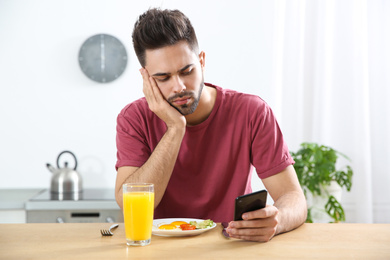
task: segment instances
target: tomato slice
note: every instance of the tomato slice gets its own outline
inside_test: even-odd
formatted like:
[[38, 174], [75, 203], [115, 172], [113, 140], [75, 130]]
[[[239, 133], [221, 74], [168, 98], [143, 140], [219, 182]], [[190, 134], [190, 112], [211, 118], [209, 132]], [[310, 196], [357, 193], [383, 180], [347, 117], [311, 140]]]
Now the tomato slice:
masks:
[[181, 224], [180, 227], [182, 230], [195, 230], [196, 228], [196, 226], [195, 225], [187, 224]]

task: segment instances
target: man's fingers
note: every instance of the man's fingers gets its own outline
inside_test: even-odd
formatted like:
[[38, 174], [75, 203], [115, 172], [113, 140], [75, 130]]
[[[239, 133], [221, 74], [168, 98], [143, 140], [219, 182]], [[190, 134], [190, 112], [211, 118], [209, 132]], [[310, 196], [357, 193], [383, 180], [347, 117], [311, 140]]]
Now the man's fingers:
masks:
[[149, 77], [149, 81], [151, 85], [151, 88], [153, 92], [154, 97], [158, 103], [159, 102], [160, 102], [164, 100], [159, 88], [158, 87], [156, 83], [156, 82], [153, 77]]
[[247, 240], [250, 241], [260, 241], [264, 242], [268, 241], [274, 236], [276, 231], [276, 227], [268, 226], [269, 227], [253, 228], [227, 228], [227, 230], [226, 230], [230, 237]]
[[149, 75], [146, 69], [142, 68], [140, 70], [143, 80], [143, 92], [147, 101], [149, 105], [150, 106], [156, 103], [156, 99], [149, 79]]
[[272, 226], [276, 226], [278, 223], [277, 219], [275, 218], [268, 218], [264, 219], [259, 219], [243, 221], [233, 221], [229, 223], [229, 227], [232, 228], [239, 228], [237, 229], [246, 228], [259, 228]]
[[249, 212], [244, 213], [242, 216], [243, 219], [246, 220], [260, 219], [264, 218], [268, 218], [274, 216], [278, 214], [278, 209], [275, 207], [271, 205], [267, 205], [266, 207], [261, 209]]
[[244, 220], [238, 221], [234, 221], [230, 222], [228, 227], [226, 230], [230, 236], [235, 238], [242, 239], [250, 241], [258, 241], [267, 242], [276, 234], [276, 230], [278, 225], [278, 210], [275, 206], [268, 205], [265, 208], [249, 212], [244, 213], [243, 216]]
[[276, 230], [272, 227], [265, 227], [263, 228], [256, 228], [238, 229], [231, 229], [227, 230], [230, 231], [227, 233], [237, 236], [260, 236], [264, 235], [266, 236], [273, 235], [275, 231]]

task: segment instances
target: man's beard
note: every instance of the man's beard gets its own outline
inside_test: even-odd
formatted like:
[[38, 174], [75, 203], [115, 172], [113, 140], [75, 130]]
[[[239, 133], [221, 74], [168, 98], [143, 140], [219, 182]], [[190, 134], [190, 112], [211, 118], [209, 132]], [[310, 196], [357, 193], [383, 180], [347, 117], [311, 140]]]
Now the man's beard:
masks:
[[[201, 96], [204, 84], [204, 81], [202, 81], [197, 96], [194, 95], [194, 92], [184, 91], [174, 95], [175, 96], [170, 97], [167, 99], [168, 103], [183, 115], [188, 115], [193, 113], [196, 109], [199, 103], [200, 97]], [[176, 106], [171, 102], [178, 98], [182, 98], [183, 97], [188, 97], [192, 100], [193, 98], [193, 102], [190, 104], [185, 104], [177, 106]]]

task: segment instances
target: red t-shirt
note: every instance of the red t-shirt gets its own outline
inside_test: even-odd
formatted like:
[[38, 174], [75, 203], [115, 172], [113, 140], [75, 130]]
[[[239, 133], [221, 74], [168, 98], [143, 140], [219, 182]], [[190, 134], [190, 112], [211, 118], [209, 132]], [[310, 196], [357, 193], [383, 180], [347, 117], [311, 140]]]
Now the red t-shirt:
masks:
[[[195, 126], [187, 126], [186, 131], [172, 175], [162, 200], [155, 210], [155, 218], [190, 218], [211, 219], [217, 222], [232, 221], [234, 213], [234, 201], [236, 197], [251, 192], [251, 176], [252, 164], [256, 169], [259, 177], [264, 178], [277, 174], [293, 163], [286, 144], [276, 120], [269, 106], [258, 96], [240, 93], [232, 90], [225, 89], [206, 83], [206, 85], [217, 89], [217, 95], [214, 107], [208, 118], [203, 122]], [[146, 162], [166, 131], [166, 124], [149, 109], [145, 98], [141, 98], [126, 106], [117, 117], [117, 159], [116, 168], [124, 166], [133, 166], [140, 167]]]

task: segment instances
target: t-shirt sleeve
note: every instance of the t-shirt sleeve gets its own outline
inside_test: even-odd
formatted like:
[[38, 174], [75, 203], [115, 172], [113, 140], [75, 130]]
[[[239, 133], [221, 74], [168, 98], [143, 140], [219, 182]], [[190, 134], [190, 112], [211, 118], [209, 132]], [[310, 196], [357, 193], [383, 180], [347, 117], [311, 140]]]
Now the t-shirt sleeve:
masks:
[[117, 117], [116, 138], [117, 154], [116, 171], [119, 167], [126, 166], [130, 166], [141, 167], [147, 160], [150, 156], [151, 152], [149, 147], [147, 144], [146, 138], [142, 129], [142, 121], [137, 112], [136, 114], [136, 107], [133, 105], [123, 110]]
[[251, 122], [251, 162], [256, 169], [257, 173], [260, 178], [266, 178], [278, 173], [285, 169], [288, 166], [294, 163], [294, 162], [288, 150], [288, 148], [276, 119], [271, 109], [264, 101], [259, 98], [250, 122]]

